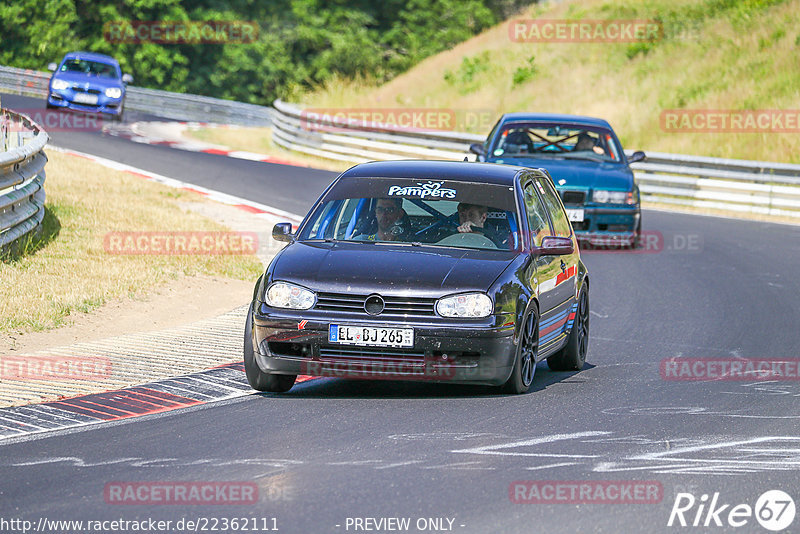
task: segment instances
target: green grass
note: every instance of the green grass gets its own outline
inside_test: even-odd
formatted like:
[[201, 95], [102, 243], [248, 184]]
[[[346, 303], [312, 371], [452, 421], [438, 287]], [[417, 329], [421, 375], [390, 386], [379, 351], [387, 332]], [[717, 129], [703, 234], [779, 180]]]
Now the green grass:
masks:
[[37, 235], [23, 240], [12, 253], [0, 260], [0, 332], [4, 333], [46, 330], [61, 325], [69, 315], [90, 312], [112, 299], [140, 297], [161, 284], [184, 276], [213, 275], [244, 280], [255, 280], [262, 270], [261, 263], [252, 255], [128, 255], [108, 254], [104, 248], [103, 239], [108, 232], [189, 231], [226, 231], [224, 227], [181, 207], [180, 202], [205, 201], [184, 191], [177, 194], [165, 186], [107, 168], [81, 158], [50, 151], [45, 187], [47, 194], [42, 230]]

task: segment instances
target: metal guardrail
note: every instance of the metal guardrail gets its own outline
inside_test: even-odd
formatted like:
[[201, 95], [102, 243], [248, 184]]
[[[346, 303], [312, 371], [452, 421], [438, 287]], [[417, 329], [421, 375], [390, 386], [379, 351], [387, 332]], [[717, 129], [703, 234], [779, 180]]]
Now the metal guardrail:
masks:
[[[647, 152], [647, 161], [631, 164], [644, 200], [667, 204], [701, 207], [800, 218], [800, 165]], [[411, 158], [434, 159], [475, 159], [468, 151], [469, 144], [486, 140], [484, 136], [455, 132], [419, 132], [381, 124], [348, 124], [319, 117], [316, 113], [307, 113], [297, 106], [276, 100], [273, 118], [273, 141], [284, 148], [324, 158], [355, 163], [368, 161]]]
[[[165, 91], [129, 86], [126, 90], [124, 109], [134, 111], [155, 114], [161, 117], [179, 120], [255, 126], [265, 126], [270, 124], [271, 108], [257, 105], [196, 95], [175, 93]], [[0, 91], [46, 99], [48, 92], [50, 73], [4, 66], [0, 66]]]
[[[127, 91], [126, 108], [178, 120], [262, 126], [272, 124], [274, 143], [285, 148], [323, 158], [355, 163], [376, 160], [415, 158], [430, 159], [475, 159], [467, 150], [469, 144], [485, 140], [481, 135], [447, 131], [419, 132], [381, 124], [355, 125], [326, 122], [296, 106], [277, 100], [272, 108], [194, 95], [173, 93], [130, 86]], [[779, 216], [800, 217], [800, 165], [648, 152], [647, 161], [632, 165], [644, 199], [665, 204], [687, 205]], [[44, 98], [47, 94], [50, 73], [0, 66], [0, 90]]]
[[26, 116], [0, 109], [0, 183], [0, 251], [5, 250], [17, 240], [38, 230], [44, 217], [45, 192], [44, 188], [46, 156], [43, 150], [49, 138], [40, 127]]

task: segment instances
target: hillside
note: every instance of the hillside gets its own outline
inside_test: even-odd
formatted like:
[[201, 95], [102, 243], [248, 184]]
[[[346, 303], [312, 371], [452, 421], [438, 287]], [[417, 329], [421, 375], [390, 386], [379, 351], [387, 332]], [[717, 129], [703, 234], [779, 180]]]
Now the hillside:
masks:
[[248, 0], [62, 0], [56, 1], [16, 0], [0, 4], [0, 65], [42, 70], [51, 62], [57, 62], [67, 51], [84, 50], [109, 54], [118, 59], [124, 71], [133, 74], [137, 86], [211, 96], [267, 105], [277, 98], [291, 98], [297, 90], [309, 89], [336, 76], [351, 78], [367, 74], [385, 82], [424, 59], [465, 40], [494, 25], [533, 0], [387, 0], [379, 3], [366, 0], [273, 0], [265, 3]]
[[[303, 104], [318, 107], [388, 107], [443, 108], [455, 111], [457, 116], [479, 117], [464, 129], [486, 134], [500, 113], [514, 111], [561, 112], [605, 117], [615, 127], [626, 148], [725, 157], [800, 163], [800, 61], [800, 0], [663, 0], [637, 1], [569, 0], [528, 9], [514, 19], [566, 19], [578, 21], [633, 19], [656, 20], [664, 30], [655, 42], [622, 43], [552, 42], [547, 43], [513, 42], [506, 21], [447, 51], [431, 57], [384, 85], [338, 80], [302, 97]], [[705, 132], [661, 128], [662, 113], [672, 110], [710, 110], [781, 110], [788, 132], [776, 133], [757, 127], [758, 133], [721, 132], [717, 126]]]

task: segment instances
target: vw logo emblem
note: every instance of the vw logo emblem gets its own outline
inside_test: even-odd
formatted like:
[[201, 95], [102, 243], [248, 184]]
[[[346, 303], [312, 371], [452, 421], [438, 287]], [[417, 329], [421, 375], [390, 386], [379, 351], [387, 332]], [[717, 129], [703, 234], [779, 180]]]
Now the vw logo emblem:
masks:
[[364, 306], [365, 311], [370, 315], [378, 315], [384, 311], [385, 305], [384, 299], [380, 295], [374, 294], [367, 297]]

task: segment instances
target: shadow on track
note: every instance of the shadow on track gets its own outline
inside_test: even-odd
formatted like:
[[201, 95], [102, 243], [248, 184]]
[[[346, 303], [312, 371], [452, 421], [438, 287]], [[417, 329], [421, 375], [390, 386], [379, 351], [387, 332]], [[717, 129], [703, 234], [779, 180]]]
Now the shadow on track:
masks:
[[[451, 384], [439, 382], [420, 382], [389, 380], [375, 380], [322, 377], [297, 384], [288, 392], [279, 394], [261, 393], [256, 396], [273, 399], [329, 398], [334, 399], [391, 399], [400, 398], [417, 399], [440, 398], [487, 398], [526, 397], [523, 395], [503, 394], [498, 387], [474, 385]], [[526, 396], [541, 391], [554, 384], [579, 376], [579, 372], [560, 372], [550, 371], [545, 363], [539, 362], [532, 386]], [[596, 367], [588, 363], [584, 365], [583, 372]]]

